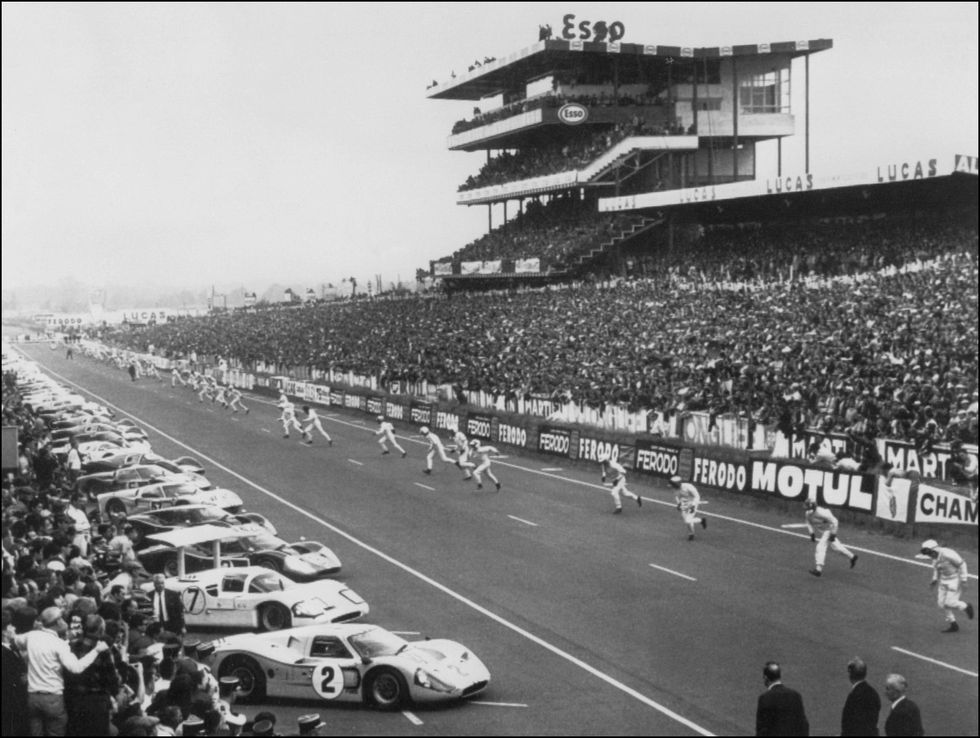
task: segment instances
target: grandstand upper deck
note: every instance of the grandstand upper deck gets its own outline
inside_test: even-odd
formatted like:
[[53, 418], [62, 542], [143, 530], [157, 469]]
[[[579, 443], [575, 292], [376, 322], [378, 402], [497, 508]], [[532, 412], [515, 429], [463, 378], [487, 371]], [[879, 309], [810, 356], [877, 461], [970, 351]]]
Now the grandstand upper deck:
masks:
[[[488, 160], [487, 166], [461, 188], [458, 204], [488, 204], [576, 188], [615, 186], [616, 194], [748, 180], [756, 177], [756, 143], [797, 135], [797, 122], [792, 105], [793, 59], [833, 47], [830, 39], [704, 48], [546, 39], [503, 58], [473, 65], [466, 73], [429, 87], [429, 98], [478, 101], [471, 118], [457, 121], [447, 143], [450, 149], [472, 151], [518, 151], [518, 166], [509, 168]], [[607, 139], [605, 149], [587, 160], [562, 154], [580, 138]]]

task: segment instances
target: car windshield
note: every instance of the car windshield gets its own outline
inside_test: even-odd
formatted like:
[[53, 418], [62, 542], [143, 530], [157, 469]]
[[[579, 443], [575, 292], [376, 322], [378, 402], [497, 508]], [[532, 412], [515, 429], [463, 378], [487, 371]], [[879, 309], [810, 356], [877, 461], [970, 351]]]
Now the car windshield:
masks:
[[255, 534], [239, 539], [243, 545], [250, 549], [259, 550], [278, 550], [287, 545], [283, 540], [271, 535], [267, 533], [255, 533]]
[[362, 658], [374, 658], [395, 655], [408, 645], [407, 641], [394, 634], [379, 628], [375, 628], [352, 636], [349, 639], [351, 644]]
[[198, 491], [194, 485], [181, 483], [177, 484], [170, 484], [162, 485], [162, 488], [165, 490], [168, 497], [191, 496], [196, 495]]
[[252, 580], [248, 587], [249, 593], [267, 593], [285, 590], [293, 586], [292, 582], [288, 582], [278, 574], [273, 572], [256, 575]]

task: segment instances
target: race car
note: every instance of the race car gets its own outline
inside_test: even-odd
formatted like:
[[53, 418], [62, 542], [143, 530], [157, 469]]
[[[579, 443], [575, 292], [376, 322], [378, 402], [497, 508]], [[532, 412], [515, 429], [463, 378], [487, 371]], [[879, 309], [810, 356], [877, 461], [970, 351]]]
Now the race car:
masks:
[[[324, 578], [341, 570], [341, 562], [333, 552], [321, 543], [306, 541], [290, 543], [269, 533], [257, 525], [228, 528], [228, 538], [219, 540], [222, 563], [233, 566], [248, 565], [261, 566], [284, 574], [296, 581], [310, 581]], [[178, 572], [177, 554], [171, 546], [152, 545], [138, 551], [139, 559], [149, 572], [161, 572], [169, 576], [176, 576]], [[205, 541], [186, 546], [183, 553], [187, 572], [199, 572], [214, 567], [214, 545]]]
[[157, 464], [140, 464], [112, 470], [80, 476], [77, 482], [79, 491], [84, 494], [97, 496], [107, 492], [159, 483], [181, 483], [190, 485], [203, 490], [213, 487], [212, 483], [203, 476], [187, 472], [174, 473]]
[[185, 504], [202, 504], [213, 505], [233, 513], [239, 512], [244, 503], [234, 491], [218, 488], [203, 490], [191, 484], [169, 481], [107, 492], [97, 496], [97, 503], [100, 514], [104, 517], [112, 515], [128, 515], [133, 513]]
[[[323, 580], [306, 584], [299, 584], [278, 573], [261, 567], [245, 567], [212, 569], [166, 580], [165, 587], [180, 594], [185, 609], [185, 621], [188, 626], [232, 627], [273, 631], [298, 625], [344, 622], [362, 617], [369, 612], [369, 606], [352, 590], [343, 584], [332, 580]], [[151, 582], [141, 587], [149, 594], [154, 590]]]
[[203, 476], [204, 469], [202, 465], [191, 457], [183, 456], [173, 460], [168, 460], [152, 452], [123, 452], [92, 460], [83, 465], [83, 474], [87, 475], [114, 471], [123, 468], [140, 465], [156, 465], [174, 474], [191, 473]]
[[214, 652], [210, 658], [211, 671], [218, 677], [234, 676], [239, 678], [239, 697], [257, 702], [269, 696], [343, 702], [362, 702], [392, 711], [410, 700], [419, 703], [446, 702], [474, 696], [487, 688], [491, 676], [485, 665], [466, 647], [454, 641], [439, 639], [410, 642], [378, 626], [351, 624], [312, 625], [264, 634], [243, 634], [213, 641]]
[[133, 525], [142, 537], [168, 531], [178, 528], [204, 524], [231, 526], [237, 526], [257, 524], [273, 535], [278, 534], [275, 526], [263, 516], [257, 513], [241, 512], [233, 514], [217, 506], [204, 504], [182, 504], [174, 507], [163, 507], [128, 516], [126, 521]]

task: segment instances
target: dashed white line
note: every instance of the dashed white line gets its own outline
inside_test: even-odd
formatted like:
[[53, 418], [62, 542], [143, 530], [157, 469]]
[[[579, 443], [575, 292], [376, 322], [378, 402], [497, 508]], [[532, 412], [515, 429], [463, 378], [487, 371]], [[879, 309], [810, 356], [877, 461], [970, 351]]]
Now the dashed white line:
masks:
[[651, 567], [691, 581], [696, 582], [697, 579], [673, 570], [653, 564], [652, 563], [648, 565]]
[[263, 428], [262, 427], [261, 431], [267, 433], [271, 433], [271, 431], [267, 429]]
[[970, 676], [974, 678], [978, 678], [978, 673], [967, 670], [926, 656], [897, 647], [892, 646], [892, 650], [944, 667], [961, 673]]
[[807, 523], [787, 523], [789, 524], [784, 524], [779, 527], [786, 529], [801, 529], [807, 527]]
[[470, 700], [468, 704], [475, 704], [487, 706], [509, 707], [524, 708], [528, 707], [528, 704], [518, 703], [495, 702], [485, 701]]
[[507, 517], [508, 517], [516, 521], [520, 522], [529, 526], [539, 527], [539, 524], [508, 514]]
[[406, 710], [401, 713], [412, 723], [417, 726], [423, 725], [423, 721], [411, 712]]
[[422, 488], [429, 491], [435, 491], [435, 488], [416, 482], [412, 483], [418, 487]]
[[558, 467], [551, 467], [547, 468], [543, 468], [539, 471], [546, 472], [559, 472], [563, 471], [563, 469]]
[[363, 466], [365, 464], [364, 463], [357, 460], [348, 458], [347, 460], [351, 463], [356, 464], [354, 465], [359, 465]]

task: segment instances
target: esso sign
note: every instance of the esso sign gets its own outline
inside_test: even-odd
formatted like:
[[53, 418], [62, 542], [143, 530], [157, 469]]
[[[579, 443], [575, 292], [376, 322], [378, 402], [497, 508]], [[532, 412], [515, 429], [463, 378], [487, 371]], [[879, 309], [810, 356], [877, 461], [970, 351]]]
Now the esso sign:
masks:
[[[616, 43], [625, 35], [625, 25], [618, 20], [608, 24], [604, 21], [582, 21], [576, 24], [576, 15], [567, 13], [563, 18], [562, 38], [569, 40], [577, 39], [586, 41], [591, 39], [596, 42], [603, 42]], [[576, 29], [579, 34], [576, 36]]]
[[569, 103], [564, 105], [559, 109], [557, 114], [560, 121], [568, 125], [577, 125], [586, 121], [589, 114], [588, 108], [578, 103]]

